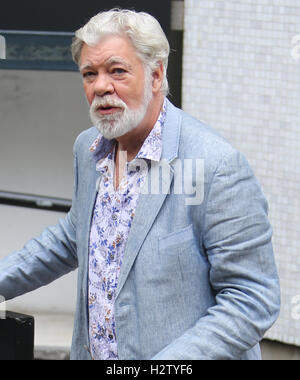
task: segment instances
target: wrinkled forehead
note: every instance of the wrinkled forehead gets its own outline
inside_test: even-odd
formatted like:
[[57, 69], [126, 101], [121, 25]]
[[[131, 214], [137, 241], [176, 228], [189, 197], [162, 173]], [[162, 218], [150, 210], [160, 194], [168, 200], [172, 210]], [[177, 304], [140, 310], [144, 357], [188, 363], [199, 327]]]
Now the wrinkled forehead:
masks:
[[121, 64], [129, 68], [134, 65], [142, 62], [135, 48], [131, 42], [127, 37], [112, 35], [100, 39], [97, 43], [91, 44], [84, 43], [81, 50], [80, 62], [79, 63], [80, 68], [87, 64], [93, 63], [98, 64]]

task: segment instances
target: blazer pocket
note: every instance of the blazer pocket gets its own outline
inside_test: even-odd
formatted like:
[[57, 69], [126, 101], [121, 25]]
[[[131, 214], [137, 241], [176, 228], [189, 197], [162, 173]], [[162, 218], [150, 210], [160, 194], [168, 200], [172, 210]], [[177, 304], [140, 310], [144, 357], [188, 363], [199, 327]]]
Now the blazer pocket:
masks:
[[181, 245], [194, 240], [193, 227], [193, 225], [189, 225], [189, 226], [179, 231], [174, 232], [159, 238], [159, 250], [163, 250], [172, 246], [176, 246]]

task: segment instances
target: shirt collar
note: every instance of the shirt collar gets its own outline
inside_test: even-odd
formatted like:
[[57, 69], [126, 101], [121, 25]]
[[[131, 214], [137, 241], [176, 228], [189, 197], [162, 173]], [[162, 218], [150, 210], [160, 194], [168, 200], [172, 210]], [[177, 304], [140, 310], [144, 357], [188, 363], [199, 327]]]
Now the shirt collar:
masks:
[[[162, 153], [162, 129], [164, 125], [166, 117], [167, 102], [165, 98], [162, 110], [158, 118], [158, 119], [150, 133], [144, 142], [139, 152], [136, 157], [137, 158], [147, 159], [155, 161], [160, 161]], [[94, 158], [97, 162], [103, 159], [109, 155], [113, 150], [116, 144], [116, 140], [108, 140], [104, 138], [100, 133], [89, 149], [93, 154]]]

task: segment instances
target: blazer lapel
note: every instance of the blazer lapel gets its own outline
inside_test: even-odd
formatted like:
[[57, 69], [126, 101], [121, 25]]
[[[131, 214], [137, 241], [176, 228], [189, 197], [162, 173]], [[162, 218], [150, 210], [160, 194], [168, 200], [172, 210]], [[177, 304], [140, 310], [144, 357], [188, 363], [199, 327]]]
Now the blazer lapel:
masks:
[[[157, 164], [152, 164], [149, 173], [148, 178], [160, 178], [161, 188], [158, 194], [149, 193], [140, 195], [136, 210], [134, 220], [130, 232], [119, 277], [116, 298], [118, 296], [125, 283], [128, 276], [142, 245], [150, 230], [169, 192], [171, 184], [173, 180], [173, 173], [170, 164], [178, 155], [179, 142], [181, 123], [181, 116], [179, 111], [168, 101], [167, 106], [167, 114], [165, 124], [163, 128], [162, 135], [163, 150], [161, 162]], [[162, 179], [160, 167], [165, 166], [166, 172], [169, 171], [171, 177]]]
[[85, 222], [86, 223], [82, 223], [83, 229], [82, 235], [84, 239], [84, 252], [88, 253], [83, 255], [84, 264], [83, 265], [84, 271], [83, 278], [85, 279], [82, 284], [83, 288], [83, 293], [86, 298], [86, 305], [88, 305], [88, 284], [89, 262], [89, 253], [90, 233], [93, 215], [95, 205], [98, 193], [98, 188], [99, 182], [101, 178], [101, 173], [98, 171], [96, 171], [95, 164], [95, 160], [92, 155], [90, 158], [90, 170], [87, 170], [86, 173], [91, 173], [89, 177], [86, 182], [86, 188], [87, 198], [86, 196], [87, 203], [83, 213], [82, 217]]

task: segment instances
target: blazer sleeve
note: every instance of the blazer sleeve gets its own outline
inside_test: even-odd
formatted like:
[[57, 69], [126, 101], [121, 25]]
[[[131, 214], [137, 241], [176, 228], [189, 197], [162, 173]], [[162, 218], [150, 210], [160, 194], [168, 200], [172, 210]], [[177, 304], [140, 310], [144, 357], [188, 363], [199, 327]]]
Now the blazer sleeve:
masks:
[[77, 259], [76, 234], [76, 200], [77, 178], [77, 160], [74, 148], [75, 185], [74, 185], [72, 207], [70, 211], [65, 218], [59, 220], [57, 226], [46, 228], [40, 237], [32, 239], [26, 244], [22, 250], [12, 253], [0, 261], [0, 295], [7, 300], [11, 299], [29, 292], [48, 284], [62, 276], [77, 268], [78, 264]]
[[277, 319], [280, 306], [280, 289], [271, 241], [272, 231], [267, 215], [267, 203], [261, 190], [245, 158], [239, 152], [233, 152], [223, 159], [213, 177], [209, 191], [203, 223], [204, 227], [203, 243], [210, 265], [210, 283], [216, 294], [216, 304], [208, 310], [206, 315], [198, 320], [194, 326], [155, 356], [154, 360], [192, 360], [196, 359], [211, 360], [240, 359], [244, 353], [254, 347]]

